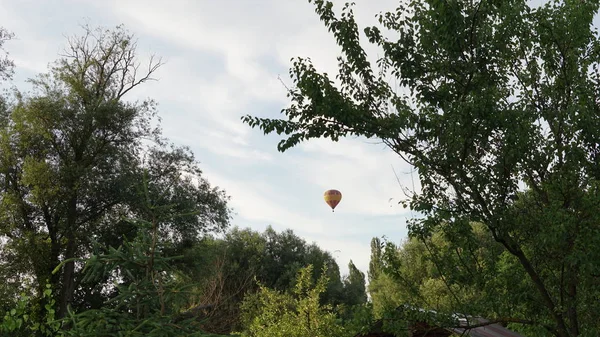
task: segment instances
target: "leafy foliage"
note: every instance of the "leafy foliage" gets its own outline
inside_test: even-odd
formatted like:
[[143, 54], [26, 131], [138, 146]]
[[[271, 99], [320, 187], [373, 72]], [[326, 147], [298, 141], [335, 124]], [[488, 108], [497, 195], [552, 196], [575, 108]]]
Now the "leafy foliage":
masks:
[[365, 277], [364, 273], [357, 268], [351, 260], [348, 265], [349, 273], [343, 280], [344, 288], [344, 304], [350, 306], [354, 306], [364, 304], [367, 302], [366, 286]]
[[[596, 2], [552, 1], [534, 9], [522, 1], [411, 1], [379, 16], [380, 27], [368, 27], [364, 32], [369, 41], [377, 45], [383, 53], [376, 73], [359, 41], [360, 33], [349, 3], [340, 16], [335, 16], [331, 1], [309, 0], [344, 52], [339, 59], [338, 87], [326, 74], [318, 72], [308, 59], [296, 58], [290, 71], [296, 86], [290, 90], [291, 107], [283, 110], [286, 119], [273, 119], [244, 116], [242, 121], [267, 133], [275, 132], [288, 136], [278, 144], [279, 151], [284, 151], [303, 141], [323, 137], [335, 140], [350, 135], [378, 138], [399, 155], [418, 169], [422, 190], [404, 203], [424, 215], [409, 224], [410, 236], [428, 239], [439, 229], [465, 252], [470, 242], [459, 239], [475, 221], [484, 224], [485, 230], [504, 250], [504, 268], [514, 271], [511, 277], [526, 275], [515, 291], [523, 291], [508, 298], [503, 306], [515, 305], [514, 317], [502, 321], [520, 320], [560, 337], [593, 335], [598, 329], [600, 252], [597, 248], [600, 238], [599, 148], [597, 141], [600, 134], [599, 81], [600, 39], [591, 24], [600, 4]], [[403, 87], [398, 93], [387, 82], [390, 75]]]
[[322, 277], [325, 270], [328, 280], [325, 291], [320, 296], [321, 304], [327, 304], [339, 309], [342, 304], [348, 308], [356, 302], [363, 303], [366, 298], [364, 286], [364, 274], [360, 280], [360, 271], [355, 270], [351, 280], [341, 281], [339, 267], [331, 255], [314, 244], [309, 244], [290, 230], [278, 232], [269, 227], [261, 233], [248, 229], [233, 228], [225, 234], [223, 239], [205, 239], [200, 244], [192, 246], [184, 252], [184, 259], [180, 262], [186, 265], [180, 270], [190, 270], [192, 280], [200, 281], [199, 298], [190, 298], [190, 306], [211, 305], [207, 321], [203, 323], [208, 331], [223, 333], [242, 329], [240, 318], [240, 304], [244, 298], [256, 293], [260, 289], [258, 285], [281, 292], [295, 288], [298, 272], [308, 265], [314, 266], [311, 272], [313, 283]]
[[[162, 215], [159, 238], [166, 248], [176, 251], [180, 246], [195, 242], [209, 233], [224, 230], [229, 224], [229, 212], [225, 192], [208, 184], [189, 149], [169, 145], [155, 125], [156, 105], [153, 101], [129, 102], [124, 100], [125, 95], [142, 83], [152, 80], [152, 75], [161, 65], [160, 60], [151, 59], [146, 72], [140, 70], [133, 36], [120, 26], [112, 30], [86, 28], [83, 35], [70, 38], [64, 57], [58, 60], [48, 73], [31, 80], [35, 90], [31, 97], [18, 93], [13, 104], [7, 107], [7, 119], [0, 130], [0, 237], [7, 242], [1, 246], [2, 265], [8, 267], [11, 274], [33, 279], [32, 289], [25, 289], [42, 300], [38, 308], [44, 308], [43, 292], [46, 278], [58, 292], [55, 297], [58, 306], [57, 317], [64, 317], [70, 305], [76, 310], [100, 307], [116, 293], [108, 276], [84, 287], [81, 259], [101, 253], [108, 253], [106, 246], [121, 246], [125, 237], [134, 238], [140, 228], [121, 219], [126, 218], [151, 219], [146, 206], [149, 202], [157, 207], [169, 206]], [[140, 194], [139, 183], [146, 176], [147, 194]], [[59, 273], [51, 273], [60, 262], [63, 266]]]
[[376, 279], [377, 279], [383, 268], [383, 246], [381, 240], [376, 237], [371, 239], [371, 254], [369, 263], [368, 276], [369, 283]]
[[335, 315], [330, 305], [320, 305], [320, 295], [326, 290], [327, 278], [325, 270], [320, 274], [322, 275], [315, 284], [312, 278], [312, 266], [307, 266], [299, 271], [297, 281], [292, 293], [280, 292], [261, 286], [260, 291], [253, 296], [248, 297], [242, 304], [246, 328], [242, 335], [249, 337], [274, 336], [307, 337], [311, 336], [336, 337], [345, 335], [343, 327], [337, 323]]
[[[460, 315], [476, 313], [485, 317], [514, 317], [515, 313], [521, 313], [529, 317], [536, 317], [536, 312], [522, 312], [526, 307], [518, 306], [520, 296], [529, 289], [530, 285], [523, 270], [518, 269], [518, 262], [509, 254], [503, 250], [501, 245], [495, 242], [482, 224], [473, 223], [470, 230], [463, 232], [461, 236], [448, 237], [439, 228], [432, 237], [422, 238], [412, 238], [406, 241], [399, 247], [387, 241], [381, 262], [383, 266], [377, 278], [373, 279], [369, 286], [375, 312], [379, 316], [402, 305], [407, 305], [437, 312], [453, 312]], [[508, 301], [496, 301], [498, 297], [508, 298]]]
[[[186, 319], [180, 314], [187, 309], [183, 307], [186, 290], [190, 285], [181, 282], [177, 270], [172, 267], [172, 260], [182, 257], [164, 255], [164, 243], [159, 241], [160, 227], [165, 225], [162, 220], [171, 216], [171, 207], [148, 205], [147, 211], [153, 221], [135, 221], [134, 224], [138, 229], [136, 237], [131, 241], [127, 241], [117, 248], [110, 247], [107, 253], [93, 255], [86, 261], [82, 283], [87, 284], [110, 277], [117, 283], [115, 296], [98, 309], [92, 309], [70, 314], [65, 323], [70, 327], [64, 334], [71, 336], [88, 336], [92, 335], [113, 336], [206, 336], [199, 329], [194, 317]], [[150, 196], [147, 190], [146, 197]]]
[[47, 283], [46, 288], [43, 293], [43, 297], [47, 299], [47, 303], [45, 304], [42, 316], [36, 315], [40, 310], [32, 310], [31, 306], [35, 304], [36, 300], [23, 293], [20, 294], [15, 307], [7, 310], [0, 325], [0, 333], [8, 333], [12, 336], [31, 336], [33, 334], [44, 336], [54, 336], [58, 333], [61, 326], [60, 322], [55, 319], [55, 301], [52, 297], [52, 291], [51, 284]]
[[[171, 216], [170, 205], [156, 206], [148, 203], [146, 211], [151, 217], [151, 221], [130, 221], [137, 228], [136, 235], [131, 241], [125, 239], [123, 244], [116, 248], [108, 247], [107, 251], [95, 253], [86, 259], [81, 282], [82, 286], [88, 286], [108, 278], [115, 284], [115, 295], [98, 309], [86, 309], [76, 312], [69, 310], [68, 316], [60, 320], [55, 320], [54, 301], [51, 295], [51, 284], [47, 284], [44, 294], [49, 300], [45, 307], [46, 316], [41, 321], [29, 313], [33, 311], [28, 306], [30, 302], [28, 297], [23, 294], [16, 308], [7, 312], [0, 328], [14, 335], [20, 332], [36, 332], [42, 336], [210, 336], [199, 329], [197, 315], [187, 315], [184, 298], [188, 296], [189, 283], [181, 282], [180, 271], [172, 267], [172, 261], [181, 257], [164, 255], [164, 247], [170, 243], [158, 240], [160, 233], [160, 227], [165, 225], [163, 221]], [[145, 187], [145, 200], [149, 200], [149, 190]], [[61, 270], [59, 265], [54, 272]]]

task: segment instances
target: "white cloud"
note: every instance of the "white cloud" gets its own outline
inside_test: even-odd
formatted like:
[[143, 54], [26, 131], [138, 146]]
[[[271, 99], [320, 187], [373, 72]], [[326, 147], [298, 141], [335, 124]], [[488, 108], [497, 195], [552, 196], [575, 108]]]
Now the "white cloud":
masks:
[[247, 177], [229, 178], [217, 173], [214, 169], [203, 167], [204, 173], [210, 182], [224, 189], [231, 197], [231, 205], [237, 213], [241, 214], [245, 218], [251, 221], [259, 221], [267, 223], [277, 223], [293, 229], [298, 230], [315, 235], [326, 233], [329, 229], [330, 224], [314, 216], [307, 216], [289, 209], [289, 205], [294, 204], [290, 199], [294, 196], [282, 194], [281, 191], [270, 186], [267, 181], [254, 179]]
[[399, 160], [398, 156], [389, 150], [382, 149], [383, 145], [366, 144], [364, 141], [352, 139], [343, 139], [336, 143], [322, 139], [303, 144], [300, 148], [311, 156], [297, 160], [305, 180], [313, 183], [324, 189], [333, 188], [339, 189], [343, 195], [342, 202], [339, 207], [350, 213], [378, 215], [402, 214], [406, 211], [396, 203], [405, 197], [403, 188], [412, 188], [412, 178], [419, 180], [415, 172], [411, 178], [411, 166]]
[[[231, 81], [225, 86], [241, 83], [260, 98], [272, 98], [274, 93], [270, 90], [279, 88], [275, 80], [265, 81], [266, 71], [259, 61], [260, 57], [267, 54], [273, 41], [271, 37], [276, 36], [276, 30], [254, 10], [256, 16], [251, 15], [257, 3], [241, 2], [222, 1], [218, 2], [208, 1], [117, 1], [113, 6], [115, 13], [134, 26], [144, 30], [148, 34], [165, 39], [183, 48], [192, 48], [199, 52], [218, 52], [224, 60], [227, 72], [232, 76]], [[258, 7], [264, 8], [267, 3], [258, 1]], [[272, 13], [273, 8], [269, 8], [265, 13]], [[231, 9], [223, 5], [227, 3], [231, 4]]]
[[320, 237], [313, 238], [310, 236], [306, 236], [306, 240], [309, 242], [314, 242], [321, 247], [330, 247], [329, 251], [335, 259], [340, 269], [340, 273], [343, 275], [348, 273], [347, 265], [351, 259], [357, 268], [365, 273], [365, 280], [367, 277], [367, 272], [370, 259], [370, 237], [360, 241], [352, 240], [333, 239]]
[[328, 250], [336, 259], [343, 274], [348, 272], [347, 265], [351, 259], [358, 268], [366, 272], [368, 265], [370, 253], [370, 239], [378, 234], [373, 232], [360, 238], [350, 238], [353, 229], [363, 226], [362, 233], [369, 232], [368, 224], [355, 221], [348, 223], [348, 217], [335, 217], [339, 214], [324, 214], [329, 212], [323, 210], [327, 207], [323, 204], [319, 211], [315, 211], [313, 216], [308, 216], [288, 206], [294, 202], [289, 195], [282, 195], [280, 190], [275, 189], [263, 181], [249, 181], [243, 178], [231, 179], [218, 174], [211, 168], [203, 168], [205, 177], [212, 183], [224, 189], [231, 197], [231, 206], [246, 219], [254, 222], [258, 222], [278, 228], [291, 228], [295, 233], [300, 235], [308, 242], [314, 242], [324, 249]]

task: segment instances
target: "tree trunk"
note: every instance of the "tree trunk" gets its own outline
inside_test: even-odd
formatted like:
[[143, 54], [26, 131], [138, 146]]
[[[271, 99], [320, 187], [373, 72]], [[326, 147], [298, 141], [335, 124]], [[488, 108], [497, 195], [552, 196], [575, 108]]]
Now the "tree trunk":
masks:
[[570, 325], [571, 336], [579, 336], [579, 326], [577, 308], [577, 275], [578, 271], [577, 268], [570, 268], [569, 282], [567, 290], [567, 293], [569, 297], [569, 305], [567, 313]]
[[[45, 209], [44, 215], [49, 235], [50, 241], [50, 253], [48, 269], [47, 273], [50, 275], [50, 282], [54, 289], [58, 289], [59, 284], [60, 280], [60, 274], [52, 274], [52, 272], [60, 262], [60, 258], [59, 260], [61, 249], [60, 238], [58, 226], [58, 220], [53, 219], [52, 215]], [[37, 281], [41, 283], [41, 280]]]
[[[64, 266], [62, 289], [60, 299], [60, 306], [58, 312], [58, 318], [62, 318], [66, 315], [68, 306], [71, 304], [73, 298], [74, 288], [74, 262], [69, 260]], [[74, 257], [75, 248], [75, 244], [74, 239], [72, 235], [68, 235], [66, 251], [65, 255], [65, 259], [68, 259]]]
[[[68, 306], [71, 304], [75, 288], [74, 273], [75, 266], [74, 261], [69, 261], [63, 266], [62, 288], [60, 296], [59, 307], [57, 314], [58, 318], [62, 318], [66, 315]], [[67, 221], [64, 236], [66, 240], [66, 247], [64, 256], [64, 260], [72, 259], [75, 255], [77, 245], [76, 244], [76, 237], [75, 233], [77, 229], [76, 226], [77, 216], [76, 212], [77, 202], [77, 196], [75, 194], [70, 198], [68, 208]]]
[[577, 337], [569, 334], [565, 320], [562, 313], [556, 311], [556, 307], [543, 281], [528, 259], [519, 247], [512, 252], [519, 260], [521, 264], [530, 277], [540, 294], [544, 303], [552, 316], [557, 326], [557, 333], [558, 337]]

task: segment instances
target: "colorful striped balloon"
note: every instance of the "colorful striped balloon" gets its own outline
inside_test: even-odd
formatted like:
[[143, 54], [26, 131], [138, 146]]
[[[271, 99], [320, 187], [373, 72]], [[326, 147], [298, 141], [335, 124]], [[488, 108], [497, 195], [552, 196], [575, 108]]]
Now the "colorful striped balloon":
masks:
[[338, 205], [342, 198], [342, 195], [340, 191], [333, 189], [325, 191], [324, 195], [324, 199], [327, 204], [331, 207], [333, 213], [335, 208]]

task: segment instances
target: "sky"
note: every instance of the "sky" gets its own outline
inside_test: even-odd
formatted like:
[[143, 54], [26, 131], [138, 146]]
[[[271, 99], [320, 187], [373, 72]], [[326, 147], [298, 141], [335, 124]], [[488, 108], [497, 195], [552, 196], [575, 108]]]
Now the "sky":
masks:
[[[14, 84], [22, 88], [25, 80], [47, 70], [48, 63], [56, 60], [65, 46], [67, 36], [82, 33], [81, 24], [110, 27], [122, 24], [137, 37], [140, 59], [146, 61], [152, 53], [162, 57], [165, 63], [155, 75], [158, 81], [144, 84], [131, 93], [128, 99], [152, 98], [158, 102], [164, 135], [177, 144], [191, 147], [208, 181], [225, 190], [231, 197], [230, 205], [234, 211], [232, 225], [263, 231], [268, 225], [280, 231], [289, 227], [298, 235], [332, 253], [344, 274], [350, 260], [367, 273], [371, 238], [384, 236], [397, 242], [406, 237], [406, 221], [412, 214], [397, 203], [404, 195], [401, 186], [412, 188], [413, 180], [418, 181], [410, 166], [376, 140], [348, 138], [335, 143], [328, 140], [314, 140], [283, 153], [276, 151], [279, 135], [267, 136], [241, 122], [240, 117], [247, 114], [263, 117], [277, 117], [289, 104], [282, 81], [288, 86], [292, 84], [288, 74], [292, 57], [310, 57], [319, 71], [335, 73], [339, 49], [307, 0], [172, 0], [168, 1], [144, 0], [95, 1], [91, 0], [0, 0], [0, 23], [18, 37], [4, 46], [17, 65]], [[355, 10], [359, 26], [374, 25], [377, 12], [395, 9], [398, 0], [357, 0]], [[323, 200], [323, 192], [333, 187], [344, 195], [334, 214]], [[344, 2], [335, 1], [338, 12]], [[370, 57], [377, 56], [370, 46]]]

